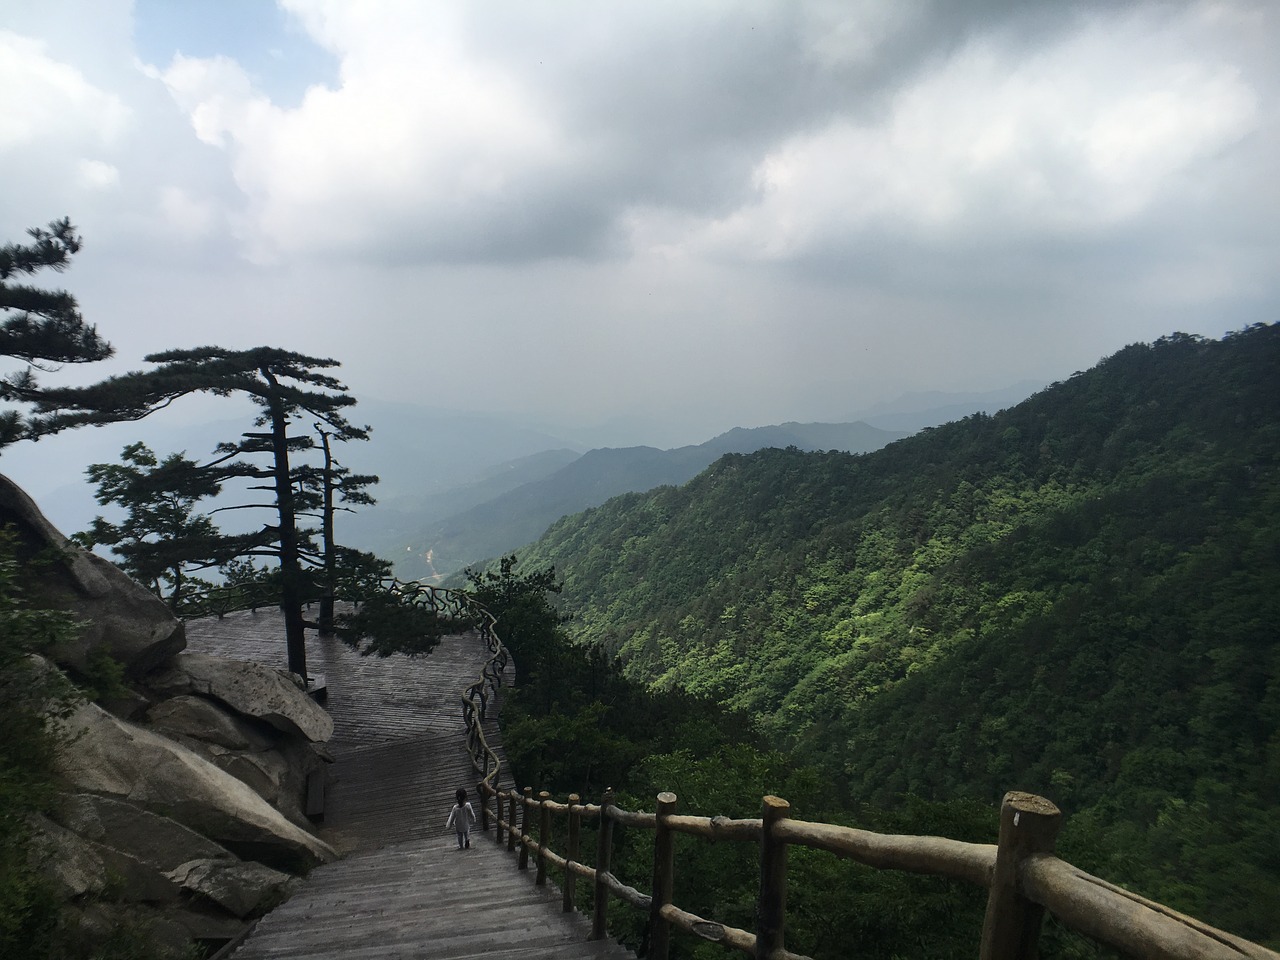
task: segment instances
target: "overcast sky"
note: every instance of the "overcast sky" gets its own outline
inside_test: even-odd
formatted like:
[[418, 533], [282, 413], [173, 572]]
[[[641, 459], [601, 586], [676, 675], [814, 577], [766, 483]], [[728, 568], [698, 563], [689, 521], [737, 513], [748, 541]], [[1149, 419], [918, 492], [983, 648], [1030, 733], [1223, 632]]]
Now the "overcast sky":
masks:
[[656, 419], [669, 427], [617, 442], [695, 443], [734, 425], [838, 419], [909, 390], [991, 390], [1022, 380], [1061, 380], [1123, 346], [1179, 330], [1213, 336], [1279, 315], [1280, 5], [1270, 0], [1147, 3], [912, 0], [647, 0], [643, 2], [342, 0], [43, 0], [0, 5], [0, 240], [65, 214], [81, 228], [87, 246], [60, 278], [120, 354], [91, 375], [138, 367], [145, 352], [172, 347], [273, 345], [337, 359], [355, 396], [591, 424], [617, 415]]

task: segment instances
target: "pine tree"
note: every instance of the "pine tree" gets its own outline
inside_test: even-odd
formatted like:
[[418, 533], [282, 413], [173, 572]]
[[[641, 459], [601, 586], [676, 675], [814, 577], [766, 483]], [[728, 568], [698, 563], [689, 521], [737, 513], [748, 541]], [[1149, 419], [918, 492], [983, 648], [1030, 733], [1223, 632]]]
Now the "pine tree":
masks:
[[[255, 423], [266, 431], [245, 433], [239, 442], [220, 445], [221, 459], [212, 464], [223, 478], [237, 476], [264, 481], [258, 488], [270, 491], [277, 523], [263, 529], [271, 541], [248, 552], [275, 556], [279, 562], [282, 610], [285, 620], [289, 670], [306, 678], [305, 628], [303, 609], [311, 589], [303, 565], [304, 553], [314, 554], [306, 534], [299, 531], [298, 513], [316, 502], [300, 489], [289, 457], [315, 445], [309, 436], [289, 435], [290, 423], [305, 416], [314, 419], [337, 440], [367, 439], [369, 428], [352, 425], [342, 412], [357, 402], [340, 381], [320, 371], [338, 366], [336, 360], [312, 357], [268, 346], [236, 351], [213, 347], [160, 352], [144, 358], [158, 367], [112, 377], [93, 386], [42, 392], [31, 425], [36, 436], [83, 424], [140, 419], [186, 395], [205, 391], [216, 395], [245, 394], [261, 409]], [[235, 457], [267, 457], [266, 465]]]
[[[335, 595], [340, 566], [366, 568], [377, 562], [377, 558], [341, 548], [337, 545], [335, 531], [335, 513], [340, 510], [351, 512], [352, 507], [345, 504], [372, 506], [376, 501], [365, 489], [380, 480], [376, 475], [353, 474], [350, 469], [338, 463], [334, 458], [330, 441], [333, 434], [316, 423], [315, 427], [323, 454], [323, 466], [318, 469], [310, 468], [302, 477], [304, 487], [314, 488], [320, 496], [320, 518], [322, 525], [322, 550], [324, 573], [320, 603], [319, 627], [321, 634], [333, 634]], [[340, 550], [348, 556], [342, 558]]]
[[[35, 372], [49, 372], [61, 364], [94, 362], [111, 356], [114, 350], [81, 315], [76, 299], [66, 291], [41, 289], [14, 280], [29, 277], [45, 269], [61, 272], [80, 249], [83, 241], [67, 218], [50, 222], [47, 228], [28, 229], [32, 242], [24, 244], [10, 243], [0, 247], [0, 354], [26, 363], [24, 368], [0, 377], [0, 401], [11, 403], [37, 400], [42, 395]], [[0, 410], [0, 448], [27, 436], [27, 428], [19, 409]]]
[[178, 452], [161, 459], [141, 442], [124, 447], [119, 464], [91, 464], [86, 474], [98, 487], [95, 497], [100, 505], [115, 505], [126, 509], [126, 519], [117, 524], [96, 516], [89, 530], [74, 537], [85, 547], [110, 546], [122, 569], [139, 582], [147, 584], [177, 612], [192, 590], [209, 585], [193, 577], [193, 571], [219, 566], [243, 548], [242, 538], [222, 537], [209, 515], [194, 512], [197, 502], [215, 496], [221, 489], [220, 477]]

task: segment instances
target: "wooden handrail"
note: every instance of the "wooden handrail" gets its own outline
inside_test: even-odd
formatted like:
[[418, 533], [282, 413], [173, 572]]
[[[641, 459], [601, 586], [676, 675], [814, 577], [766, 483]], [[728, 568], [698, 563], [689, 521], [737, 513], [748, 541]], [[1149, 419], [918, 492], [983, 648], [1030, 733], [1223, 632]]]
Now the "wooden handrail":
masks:
[[1259, 945], [1227, 933], [1091, 875], [1053, 856], [1033, 856], [1021, 867], [1020, 884], [1025, 896], [1044, 907], [1068, 927], [1135, 957], [1218, 960], [1275, 960], [1278, 954]]
[[[1105, 945], [1137, 957], [1158, 960], [1280, 960], [1280, 954], [1217, 929], [1092, 876], [1050, 854], [1031, 854], [1017, 866], [1016, 894], [1046, 909], [1066, 926]], [[821, 850], [880, 869], [895, 869], [950, 878], [991, 890], [1000, 845], [968, 843], [940, 837], [881, 834], [833, 824], [799, 821], [784, 817], [776, 819], [771, 829], [775, 843]], [[650, 914], [650, 924], [661, 924], [756, 956], [758, 934], [702, 918], [656, 896], [638, 891], [606, 869], [601, 871], [558, 854], [546, 845], [524, 835], [519, 841], [528, 856], [546, 859], [547, 865], [571, 879], [582, 877], [597, 885], [597, 911], [601, 910], [599, 895], [604, 892]], [[548, 813], [597, 814], [608, 808], [606, 824], [625, 824], [634, 828], [683, 833], [705, 839], [761, 842], [765, 819], [706, 818], [663, 812], [669, 793], [659, 796], [659, 812], [652, 814], [624, 810], [608, 802], [598, 806], [538, 801], [514, 791], [495, 791], [514, 807], [526, 803]], [[660, 846], [655, 853], [654, 890], [666, 882], [660, 864], [666, 858]], [[661, 958], [662, 936], [651, 933], [649, 957]], [[769, 955], [776, 960], [805, 960], [801, 956], [776, 947]], [[1011, 942], [1026, 945], [1019, 933]], [[1030, 795], [1012, 794], [1015, 802]]]
[[978, 886], [988, 887], [997, 849], [996, 844], [975, 844], [940, 837], [882, 834], [833, 824], [788, 820], [778, 827], [778, 834], [790, 843], [822, 850], [880, 869], [895, 869], [922, 874], [943, 876], [964, 880]]

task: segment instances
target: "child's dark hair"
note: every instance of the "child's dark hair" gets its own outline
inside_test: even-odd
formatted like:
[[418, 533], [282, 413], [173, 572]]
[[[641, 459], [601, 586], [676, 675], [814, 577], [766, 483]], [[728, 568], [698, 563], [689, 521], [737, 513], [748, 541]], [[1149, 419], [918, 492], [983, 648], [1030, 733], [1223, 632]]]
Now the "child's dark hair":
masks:
[[457, 788], [456, 795], [457, 805], [460, 807], [466, 803], [467, 794], [465, 788]]

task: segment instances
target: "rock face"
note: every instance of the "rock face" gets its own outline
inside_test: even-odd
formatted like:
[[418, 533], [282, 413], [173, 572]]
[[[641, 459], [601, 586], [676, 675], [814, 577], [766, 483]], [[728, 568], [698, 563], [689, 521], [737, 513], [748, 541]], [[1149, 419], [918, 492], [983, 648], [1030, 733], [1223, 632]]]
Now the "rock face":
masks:
[[261, 720], [236, 713], [221, 702], [194, 695], [181, 695], [158, 703], [147, 712], [145, 722], [149, 728], [181, 743], [252, 788], [264, 799], [297, 824], [307, 825], [304, 802], [308, 777], [322, 770], [328, 756], [316, 752], [320, 748], [296, 735], [285, 734]]
[[[214, 942], [236, 936], [247, 918], [262, 913], [288, 895], [296, 881], [290, 876], [338, 855], [309, 831], [304, 812], [307, 778], [324, 766], [323, 742], [332, 734], [332, 720], [282, 670], [185, 653], [185, 631], [163, 602], [112, 565], [73, 544], [52, 527], [25, 493], [0, 475], [0, 525], [12, 525], [18, 533], [20, 560], [33, 571], [26, 594], [40, 606], [68, 610], [83, 624], [77, 637], [52, 652], [53, 665], [75, 675], [93, 671], [93, 660], [102, 652], [124, 665], [129, 694], [106, 710], [85, 701], [60, 723], [68, 735], [56, 763], [67, 786], [51, 819], [35, 817], [29, 861], [60, 891], [64, 925], [83, 946], [112, 936], [124, 922], [146, 929], [155, 946], [180, 952], [195, 939]], [[34, 567], [37, 557], [53, 555], [48, 566]]]
[[183, 890], [205, 898], [234, 915], [243, 918], [262, 911], [286, 898], [297, 885], [296, 879], [286, 874], [255, 863], [239, 863], [216, 859], [191, 861], [181, 865], [168, 875], [170, 880], [181, 885]]
[[209, 745], [235, 751], [271, 749], [279, 738], [270, 731], [263, 730], [258, 722], [247, 719], [212, 701], [196, 695], [180, 695], [162, 701], [147, 711], [147, 724], [153, 729], [172, 737], [198, 739]]
[[284, 672], [261, 664], [229, 660], [196, 653], [184, 653], [173, 657], [164, 668], [146, 678], [148, 689], [169, 697], [187, 693], [196, 693], [222, 702], [240, 714], [259, 718], [279, 730], [298, 733], [313, 742], [326, 742], [334, 732], [332, 720], [326, 711], [318, 705]]
[[129, 851], [132, 855], [166, 873], [185, 862], [198, 859], [235, 859], [232, 853], [195, 831], [169, 818], [152, 813], [131, 803], [93, 794], [72, 794], [65, 797], [56, 816], [61, 825], [87, 840]]
[[54, 651], [53, 659], [61, 665], [85, 673], [91, 651], [103, 650], [124, 666], [128, 677], [139, 677], [185, 647], [185, 630], [161, 600], [111, 564], [71, 543], [50, 524], [26, 493], [0, 474], [0, 526], [11, 524], [17, 529], [25, 560], [51, 548], [61, 555], [37, 581], [42, 605], [71, 611], [83, 624], [78, 638]]
[[278, 812], [247, 785], [186, 748], [148, 729], [117, 719], [92, 703], [84, 703], [62, 723], [71, 740], [57, 759], [61, 774], [78, 792], [119, 799], [172, 820], [228, 848], [252, 851], [256, 857], [305, 869], [338, 857], [334, 850]]

